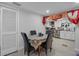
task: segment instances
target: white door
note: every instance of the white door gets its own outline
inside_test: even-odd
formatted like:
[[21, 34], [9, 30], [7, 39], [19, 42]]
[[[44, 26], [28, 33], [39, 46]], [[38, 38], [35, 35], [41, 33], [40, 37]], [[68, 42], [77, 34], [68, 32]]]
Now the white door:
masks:
[[17, 50], [17, 27], [18, 29], [17, 24], [17, 14], [16, 10], [11, 9], [2, 7], [1, 10], [1, 18], [2, 16], [1, 21], [1, 55], [5, 55], [13, 52]]

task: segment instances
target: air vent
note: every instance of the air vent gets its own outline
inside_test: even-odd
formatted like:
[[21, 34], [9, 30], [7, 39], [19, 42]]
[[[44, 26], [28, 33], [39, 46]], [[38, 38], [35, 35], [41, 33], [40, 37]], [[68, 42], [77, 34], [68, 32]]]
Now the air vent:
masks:
[[12, 2], [13, 4], [17, 6], [21, 6], [22, 5], [16, 2]]

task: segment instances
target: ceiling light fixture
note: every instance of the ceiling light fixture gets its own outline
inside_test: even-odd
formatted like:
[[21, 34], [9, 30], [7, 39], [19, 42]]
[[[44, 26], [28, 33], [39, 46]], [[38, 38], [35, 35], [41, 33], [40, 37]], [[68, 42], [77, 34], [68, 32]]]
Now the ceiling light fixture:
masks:
[[51, 10], [46, 10], [46, 13], [49, 13], [50, 11]]

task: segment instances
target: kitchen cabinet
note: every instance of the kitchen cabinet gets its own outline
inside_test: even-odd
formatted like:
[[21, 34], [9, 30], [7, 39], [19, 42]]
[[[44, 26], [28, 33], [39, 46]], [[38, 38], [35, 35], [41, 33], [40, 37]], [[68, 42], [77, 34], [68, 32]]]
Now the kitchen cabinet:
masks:
[[75, 32], [67, 31], [60, 31], [60, 38], [71, 40], [75, 40], [74, 39]]

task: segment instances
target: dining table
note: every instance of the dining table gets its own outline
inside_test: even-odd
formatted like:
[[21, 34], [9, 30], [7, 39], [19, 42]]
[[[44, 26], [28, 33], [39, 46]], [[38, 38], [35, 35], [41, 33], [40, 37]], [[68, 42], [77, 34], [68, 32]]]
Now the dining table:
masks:
[[34, 50], [37, 50], [39, 56], [41, 52], [41, 46], [42, 48], [41, 44], [46, 41], [47, 35], [40, 36], [36, 35], [31, 35], [27, 37], [30, 39], [29, 41], [31, 45], [32, 46], [36, 49]]

